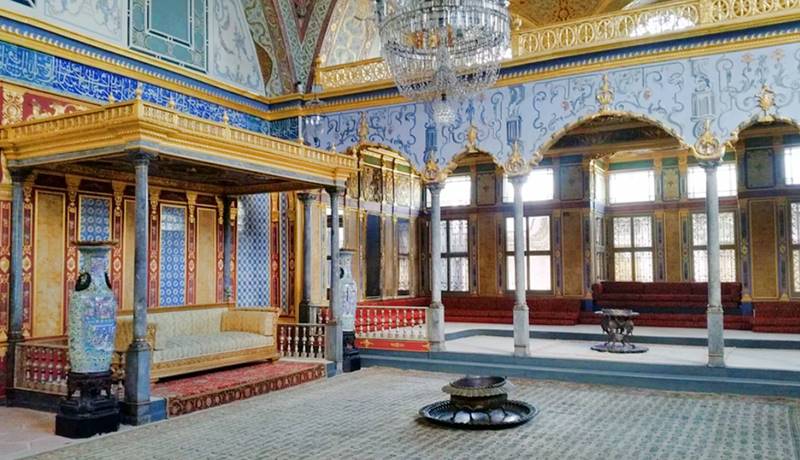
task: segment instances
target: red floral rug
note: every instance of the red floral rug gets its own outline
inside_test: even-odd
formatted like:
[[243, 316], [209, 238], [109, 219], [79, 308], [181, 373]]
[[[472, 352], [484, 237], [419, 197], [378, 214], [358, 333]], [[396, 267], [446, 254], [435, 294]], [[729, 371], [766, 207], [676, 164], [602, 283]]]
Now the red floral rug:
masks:
[[166, 398], [169, 417], [187, 414], [195, 411], [217, 406], [297, 385], [326, 377], [325, 364], [279, 361], [272, 363], [263, 363], [169, 379], [155, 384], [152, 391], [153, 395]]

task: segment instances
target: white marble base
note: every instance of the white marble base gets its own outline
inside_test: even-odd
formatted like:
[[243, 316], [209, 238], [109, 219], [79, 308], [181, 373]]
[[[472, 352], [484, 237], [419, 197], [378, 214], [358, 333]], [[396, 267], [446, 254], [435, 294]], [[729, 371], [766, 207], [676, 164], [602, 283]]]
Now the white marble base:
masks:
[[516, 305], [513, 311], [514, 348], [514, 356], [519, 356], [521, 357], [530, 356], [530, 335], [529, 312], [527, 305], [525, 305], [520, 307]]
[[427, 309], [426, 320], [428, 328], [428, 334], [430, 346], [430, 351], [445, 351], [445, 330], [444, 307], [442, 304], [433, 304]]
[[724, 351], [723, 318], [723, 313], [720, 307], [715, 309], [709, 308], [707, 315], [708, 345], [708, 367], [725, 367]]

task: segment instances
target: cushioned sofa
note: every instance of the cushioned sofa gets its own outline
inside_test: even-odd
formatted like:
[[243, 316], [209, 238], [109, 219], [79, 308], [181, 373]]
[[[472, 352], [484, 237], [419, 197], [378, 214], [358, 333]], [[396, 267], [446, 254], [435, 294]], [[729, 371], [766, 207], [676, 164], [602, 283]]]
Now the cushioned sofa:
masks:
[[[148, 310], [148, 340], [152, 348], [151, 379], [159, 378], [243, 363], [277, 359], [279, 355], [277, 349], [278, 309], [236, 309], [229, 305], [214, 305], [210, 306], [165, 307]], [[133, 336], [133, 321], [132, 312], [125, 312], [118, 316], [115, 349], [120, 352], [127, 350]]]
[[[703, 308], [707, 306], [707, 283], [681, 282], [655, 282], [651, 283], [635, 282], [613, 282], [605, 281], [592, 286], [593, 298], [595, 305], [603, 307], [629, 307], [633, 308], [664, 307], [692, 307]], [[721, 283], [721, 299], [723, 308], [736, 308], [740, 305], [742, 288], [740, 283]]]

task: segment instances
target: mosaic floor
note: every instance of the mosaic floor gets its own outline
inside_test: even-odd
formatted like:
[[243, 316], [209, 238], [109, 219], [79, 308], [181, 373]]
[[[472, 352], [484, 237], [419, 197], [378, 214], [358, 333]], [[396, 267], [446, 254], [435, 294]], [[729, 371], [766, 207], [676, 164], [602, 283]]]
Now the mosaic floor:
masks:
[[355, 374], [347, 374], [94, 440], [38, 456], [43, 459], [87, 459], [127, 458], [170, 459], [359, 458], [434, 458], [638, 459], [800, 459], [800, 400], [678, 393], [516, 379], [512, 397], [533, 403], [541, 413], [526, 425], [513, 430], [478, 432], [455, 431], [431, 426], [417, 420], [418, 407], [443, 398], [440, 389], [452, 375], [371, 367]]

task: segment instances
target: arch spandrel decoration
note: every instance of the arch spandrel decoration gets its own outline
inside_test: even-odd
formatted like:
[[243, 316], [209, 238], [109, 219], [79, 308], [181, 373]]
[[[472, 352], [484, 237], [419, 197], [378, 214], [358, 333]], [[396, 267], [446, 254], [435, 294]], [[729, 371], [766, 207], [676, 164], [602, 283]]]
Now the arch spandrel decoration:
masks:
[[[434, 127], [430, 112], [420, 105], [409, 103], [367, 110], [371, 140], [391, 147], [404, 154], [419, 172], [425, 171], [430, 152], [435, 152], [434, 162], [442, 169], [464, 149], [466, 134], [472, 124], [478, 129], [478, 148], [490, 153], [498, 164], [505, 164], [517, 140], [525, 162], [529, 162], [542, 153], [572, 127], [599, 116], [611, 114], [647, 121], [664, 129], [685, 146], [695, 146], [706, 131], [706, 121], [710, 119], [709, 132], [723, 144], [737, 137], [739, 130], [765, 116], [762, 91], [765, 84], [771, 92], [766, 114], [777, 120], [800, 120], [800, 44], [790, 44], [714, 55], [695, 59], [674, 61], [615, 69], [605, 73], [591, 73], [492, 89], [463, 104], [452, 126]], [[340, 151], [357, 141], [358, 111], [328, 115], [316, 139], [308, 141], [325, 149], [334, 144]]]

